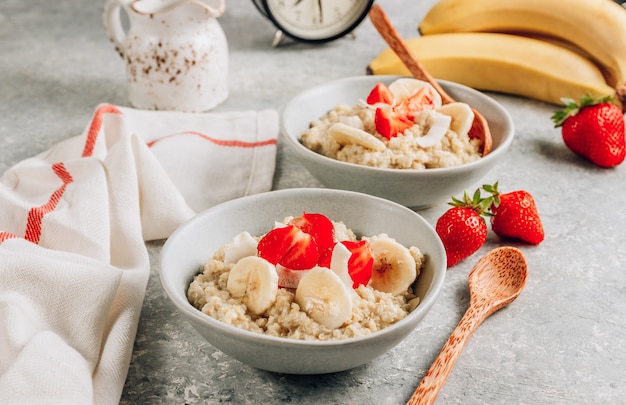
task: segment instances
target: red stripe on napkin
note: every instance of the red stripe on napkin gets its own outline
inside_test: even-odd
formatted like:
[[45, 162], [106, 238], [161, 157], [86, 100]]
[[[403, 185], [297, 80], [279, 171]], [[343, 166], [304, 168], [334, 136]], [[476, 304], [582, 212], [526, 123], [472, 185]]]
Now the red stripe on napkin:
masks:
[[109, 104], [105, 104], [98, 107], [95, 113], [91, 123], [88, 131], [87, 136], [82, 155], [82, 157], [88, 157], [92, 155], [95, 144], [102, 125], [102, 118], [104, 114], [108, 113], [119, 114], [123, 113], [114, 106]]
[[[31, 208], [28, 215], [24, 239], [34, 243], [38, 244], [40, 240], [42, 231], [42, 222], [44, 217], [56, 208], [63, 195], [68, 184], [73, 183], [73, 178], [62, 163], [55, 163], [50, 167], [61, 180], [64, 183], [52, 193], [47, 203], [40, 206]], [[88, 131], [81, 157], [88, 157], [92, 155], [99, 134], [102, 128], [102, 121], [104, 114], [110, 113], [115, 114], [123, 114], [120, 110], [114, 106], [109, 104], [105, 104], [98, 107], [95, 112]], [[19, 237], [9, 232], [0, 232], [0, 243], [8, 239]]]
[[273, 145], [277, 143], [277, 139], [271, 139], [262, 141], [250, 142], [243, 141], [237, 140], [223, 140], [214, 138], [202, 133], [194, 131], [188, 131], [172, 134], [166, 135], [160, 138], [154, 140], [147, 143], [148, 147], [152, 147], [156, 143], [160, 141], [171, 137], [183, 135], [193, 135], [198, 136], [215, 144], [219, 146], [232, 147], [251, 148], [265, 146], [269, 145]]
[[0, 232], [0, 243], [1, 243], [9, 239], [18, 238], [20, 238], [16, 235], [8, 232]]
[[42, 229], [42, 222], [45, 215], [51, 212], [55, 209], [63, 194], [68, 184], [72, 182], [73, 178], [62, 163], [54, 163], [52, 168], [56, 175], [62, 180], [63, 184], [53, 192], [48, 201], [48, 202], [38, 207], [34, 207], [29, 211], [25, 234], [24, 238], [36, 244], [40, 241]]

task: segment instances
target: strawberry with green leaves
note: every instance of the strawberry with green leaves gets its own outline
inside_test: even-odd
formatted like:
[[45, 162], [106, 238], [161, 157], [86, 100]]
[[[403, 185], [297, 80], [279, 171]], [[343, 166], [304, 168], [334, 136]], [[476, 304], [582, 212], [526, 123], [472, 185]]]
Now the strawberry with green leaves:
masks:
[[589, 160], [600, 167], [613, 167], [622, 163], [626, 156], [626, 141], [624, 115], [620, 108], [611, 103], [613, 97], [594, 98], [589, 95], [581, 97], [580, 103], [570, 99], [563, 99], [565, 106], [563, 110], [555, 112], [552, 117], [556, 127], [561, 127], [562, 137], [566, 146], [575, 153]]
[[[435, 229], [443, 244], [446, 252], [448, 268], [473, 254], [485, 243], [487, 235], [487, 229], [484, 217], [490, 218], [492, 231], [502, 238], [517, 240], [536, 245], [544, 241], [544, 229], [534, 200], [531, 194], [524, 190], [502, 193], [498, 189], [498, 182], [492, 185], [487, 184], [476, 190], [471, 199], [466, 191], [462, 200], [452, 197], [452, 208], [447, 211], [438, 219]], [[484, 198], [481, 193], [482, 189], [490, 194]]]
[[452, 197], [452, 202], [448, 203], [453, 206], [443, 214], [437, 221], [435, 229], [441, 240], [445, 248], [448, 268], [454, 265], [473, 254], [485, 243], [487, 235], [487, 228], [483, 215], [488, 216], [490, 207], [493, 201], [492, 197], [482, 198], [480, 190], [476, 191], [471, 199], [466, 191], [462, 200]]
[[541, 219], [533, 197], [530, 193], [524, 190], [519, 190], [502, 194], [498, 189], [498, 183], [491, 185], [484, 185], [483, 189], [492, 194], [493, 202], [491, 209], [491, 228], [497, 235], [503, 238], [520, 240], [535, 245], [541, 243], [544, 239], [544, 231]]

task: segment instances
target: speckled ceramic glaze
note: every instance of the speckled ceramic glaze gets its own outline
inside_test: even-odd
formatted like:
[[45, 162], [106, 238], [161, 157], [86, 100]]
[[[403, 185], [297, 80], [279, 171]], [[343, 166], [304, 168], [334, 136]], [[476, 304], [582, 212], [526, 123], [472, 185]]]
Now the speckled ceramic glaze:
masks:
[[[445, 250], [434, 229], [420, 215], [396, 203], [361, 193], [318, 188], [314, 189], [287, 189], [258, 194], [229, 201], [202, 212], [184, 224], [167, 239], [161, 254], [160, 278], [165, 291], [182, 316], [214, 347], [242, 362], [260, 369], [289, 374], [323, 374], [350, 369], [367, 363], [389, 351], [412, 333], [433, 306], [442, 288], [446, 271]], [[426, 257], [426, 263], [415, 285], [415, 292], [421, 299], [420, 303], [407, 317], [388, 327], [369, 335], [341, 340], [320, 341], [287, 339], [242, 330], [214, 319], [193, 307], [187, 299], [187, 289], [194, 276], [213, 253], [240, 232], [247, 231], [254, 235], [260, 235], [269, 230], [268, 224], [302, 211], [323, 213], [333, 219], [343, 222], [359, 235], [371, 235], [386, 233], [406, 246], [413, 245], [419, 247]]]
[[[126, 63], [126, 74], [129, 86], [129, 101], [136, 108], [155, 110], [174, 110], [194, 112], [206, 111], [215, 107], [228, 97], [228, 47], [225, 35], [216, 18], [224, 12], [224, 0], [108, 0], [104, 12], [104, 26], [110, 39]], [[126, 32], [122, 24], [122, 9], [128, 16], [130, 26]]]

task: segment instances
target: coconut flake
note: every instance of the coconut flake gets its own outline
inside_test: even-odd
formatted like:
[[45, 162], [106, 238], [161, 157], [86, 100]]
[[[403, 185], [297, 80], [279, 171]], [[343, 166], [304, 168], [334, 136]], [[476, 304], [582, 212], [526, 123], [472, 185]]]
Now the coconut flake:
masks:
[[348, 263], [350, 258], [352, 254], [350, 250], [344, 245], [340, 241], [334, 246], [331, 258], [330, 268], [334, 273], [338, 275], [341, 280], [353, 297], [357, 294], [356, 293], [353, 288], [354, 283], [352, 279], [349, 274]]
[[247, 232], [243, 232], [235, 236], [231, 245], [226, 248], [224, 254], [224, 264], [235, 264], [241, 259], [248, 256], [256, 256], [257, 252], [257, 240]]
[[427, 134], [419, 138], [416, 138], [416, 142], [420, 147], [425, 148], [431, 147], [439, 143], [448, 131], [450, 127], [451, 121], [451, 117], [440, 113], [436, 113], [433, 118], [433, 123], [430, 128]]
[[382, 103], [382, 102], [372, 104], [366, 103], [368, 102], [362, 99], [358, 99], [359, 103], [366, 107], [366, 108], [374, 110], [378, 108], [392, 108], [394, 104], [395, 106], [395, 100], [393, 104]]

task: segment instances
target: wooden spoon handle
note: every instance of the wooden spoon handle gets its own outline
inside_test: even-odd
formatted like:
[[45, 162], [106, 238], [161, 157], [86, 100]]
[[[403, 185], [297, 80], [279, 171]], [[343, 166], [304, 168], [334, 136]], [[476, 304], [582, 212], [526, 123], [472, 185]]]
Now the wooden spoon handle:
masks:
[[411, 73], [416, 79], [429, 82], [441, 96], [443, 104], [447, 104], [455, 101], [445, 91], [413, 54], [411, 50], [404, 41], [393, 25], [384, 11], [378, 4], [374, 4], [371, 8], [369, 13], [369, 17], [372, 23], [389, 46], [397, 55]]
[[[411, 50], [399, 34], [384, 11], [377, 3], [370, 8], [369, 17], [372, 23], [389, 46], [396, 54], [416, 79], [426, 81], [431, 84], [440, 95], [444, 104], [455, 102], [430, 74], [413, 54]], [[482, 144], [482, 156], [486, 155], [491, 151], [492, 145], [492, 140], [490, 130], [486, 119], [476, 110], [472, 107], [475, 117], [469, 134], [470, 138], [477, 138], [481, 140]]]
[[470, 304], [470, 306], [445, 344], [409, 400], [406, 405], [425, 405], [433, 404], [437, 397], [453, 367], [470, 337], [477, 328], [490, 313], [484, 306], [474, 306]]

